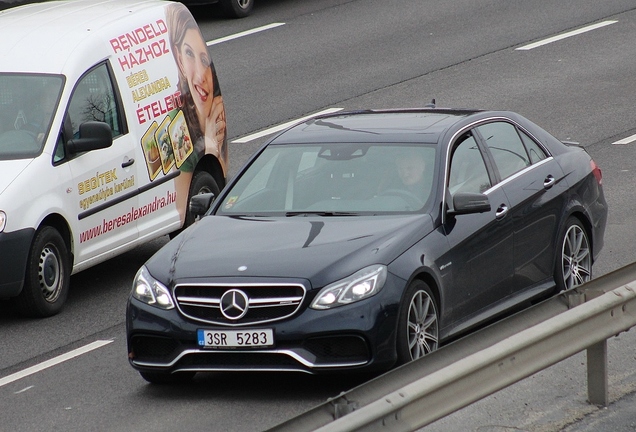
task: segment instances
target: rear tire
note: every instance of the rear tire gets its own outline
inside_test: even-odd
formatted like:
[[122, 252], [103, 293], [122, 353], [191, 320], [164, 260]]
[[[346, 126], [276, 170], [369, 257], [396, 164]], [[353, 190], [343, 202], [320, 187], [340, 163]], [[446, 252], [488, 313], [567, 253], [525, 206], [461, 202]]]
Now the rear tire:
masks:
[[408, 287], [401, 304], [398, 324], [397, 347], [398, 364], [404, 364], [422, 357], [436, 350], [439, 344], [439, 314], [434, 295], [428, 285], [420, 280], [415, 280]]
[[254, 4], [254, 0], [220, 0], [220, 5], [225, 14], [229, 17], [234, 18], [242, 18], [246, 17], [250, 15]]
[[60, 234], [54, 227], [45, 226], [37, 231], [32, 244], [27, 263], [27, 268], [24, 286], [21, 292], [14, 300], [15, 308], [23, 315], [33, 317], [48, 317], [59, 313], [62, 309], [68, 295], [71, 269], [68, 247]]
[[196, 373], [194, 372], [179, 372], [175, 373], [159, 372], [146, 372], [138, 371], [143, 379], [152, 384], [164, 385], [173, 384], [187, 383], [193, 378]]
[[184, 224], [182, 228], [168, 235], [171, 239], [175, 237], [184, 230], [195, 222], [195, 217], [191, 213], [189, 207], [190, 198], [195, 195], [205, 193], [214, 193], [216, 198], [219, 196], [220, 190], [213, 176], [209, 173], [205, 171], [198, 171], [194, 173], [191, 182], [188, 197], [188, 202], [186, 211]]
[[[217, 198], [219, 194], [219, 188], [215, 180], [211, 174], [205, 171], [199, 171], [194, 173], [191, 183], [188, 198], [188, 203], [193, 196], [204, 193], [214, 193]], [[195, 217], [190, 213], [188, 205], [185, 222], [185, 228], [191, 225], [195, 222]]]
[[557, 288], [559, 292], [581, 285], [592, 278], [592, 257], [589, 239], [585, 228], [579, 220], [574, 217], [567, 218], [567, 220], [559, 240], [556, 256], [555, 273], [555, 277]]

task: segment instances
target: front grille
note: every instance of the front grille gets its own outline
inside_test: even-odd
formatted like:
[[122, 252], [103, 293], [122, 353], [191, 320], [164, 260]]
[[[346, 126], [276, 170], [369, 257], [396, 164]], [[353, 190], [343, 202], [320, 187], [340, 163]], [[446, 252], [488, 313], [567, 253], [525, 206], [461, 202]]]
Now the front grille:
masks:
[[[212, 324], [231, 326], [251, 325], [281, 320], [292, 315], [300, 308], [306, 292], [305, 287], [301, 284], [275, 284], [269, 285], [255, 284], [180, 284], [175, 286], [174, 293], [178, 308], [183, 315], [195, 320]], [[247, 299], [247, 303], [229, 312], [236, 312], [244, 307], [245, 314], [230, 313], [222, 314], [222, 298], [228, 299], [231, 292], [241, 292], [235, 296], [240, 300]], [[227, 300], [223, 303], [227, 307]], [[227, 293], [227, 297], [222, 297]]]

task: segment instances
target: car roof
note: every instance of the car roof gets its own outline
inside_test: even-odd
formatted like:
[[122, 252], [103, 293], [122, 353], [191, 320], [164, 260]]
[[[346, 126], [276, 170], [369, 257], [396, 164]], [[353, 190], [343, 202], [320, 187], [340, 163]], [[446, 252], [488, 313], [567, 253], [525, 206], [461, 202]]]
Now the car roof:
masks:
[[[64, 73], [73, 69], [77, 60], [83, 65], [96, 63], [108, 56], [108, 38], [117, 36], [145, 24], [140, 18], [150, 8], [165, 7], [166, 2], [157, 0], [67, 0], [28, 4], [0, 11], [0, 27], [2, 31], [0, 42], [0, 72]], [[101, 30], [109, 28], [106, 34]]]
[[292, 127], [274, 139], [271, 144], [279, 144], [299, 142], [307, 143], [346, 142], [400, 142], [437, 143], [442, 134], [455, 125], [483, 111], [478, 110], [433, 108], [431, 109], [409, 109], [353, 111], [319, 116]]

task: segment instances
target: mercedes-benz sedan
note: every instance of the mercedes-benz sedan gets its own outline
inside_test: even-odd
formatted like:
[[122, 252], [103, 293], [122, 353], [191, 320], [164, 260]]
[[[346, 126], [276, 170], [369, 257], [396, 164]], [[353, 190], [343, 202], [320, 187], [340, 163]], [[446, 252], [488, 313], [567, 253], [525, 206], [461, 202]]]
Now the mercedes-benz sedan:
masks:
[[516, 113], [432, 108], [341, 113], [317, 117], [287, 129], [261, 148], [213, 202], [209, 195], [195, 196], [190, 209], [207, 214], [157, 252], [137, 273], [127, 308], [127, 333], [130, 364], [149, 382], [164, 382], [206, 371], [295, 371], [311, 373], [350, 370], [384, 370], [426, 355], [447, 341], [516, 308], [590, 280], [592, 265], [602, 247], [608, 209], [603, 193], [601, 171], [582, 146], [562, 142]]

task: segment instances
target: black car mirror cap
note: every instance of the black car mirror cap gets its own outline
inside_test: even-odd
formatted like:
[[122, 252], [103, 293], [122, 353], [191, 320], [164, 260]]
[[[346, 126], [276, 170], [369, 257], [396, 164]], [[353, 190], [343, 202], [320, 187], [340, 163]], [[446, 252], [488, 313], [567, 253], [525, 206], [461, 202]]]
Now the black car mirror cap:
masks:
[[189, 210], [192, 215], [196, 218], [204, 215], [208, 211], [215, 199], [215, 194], [210, 192], [211, 193], [204, 193], [195, 195], [191, 197], [189, 204]]
[[485, 194], [477, 193], [473, 193], [459, 192], [452, 196], [453, 208], [449, 210], [449, 214], [467, 214], [488, 212], [492, 209], [488, 198]]
[[98, 121], [88, 121], [81, 124], [79, 128], [79, 138], [72, 139], [67, 142], [67, 147], [70, 153], [78, 153], [110, 147], [113, 141], [111, 128], [107, 123]]

